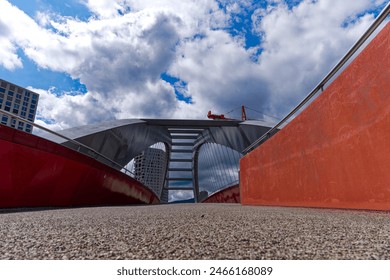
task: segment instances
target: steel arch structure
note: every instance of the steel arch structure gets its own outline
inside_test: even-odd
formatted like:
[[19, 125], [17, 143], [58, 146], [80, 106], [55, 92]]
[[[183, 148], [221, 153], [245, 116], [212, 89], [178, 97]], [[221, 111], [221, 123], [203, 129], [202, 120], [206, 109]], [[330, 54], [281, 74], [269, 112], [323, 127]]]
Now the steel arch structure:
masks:
[[[138, 155], [154, 144], [160, 142], [165, 143], [168, 166], [164, 175], [164, 190], [193, 190], [195, 201], [199, 198], [198, 161], [199, 149], [206, 143], [215, 143], [228, 147], [241, 153], [245, 149], [257, 139], [269, 131], [272, 124], [262, 121], [216, 120], [141, 119], [126, 119], [124, 120], [115, 120], [98, 124], [81, 126], [59, 131], [58, 133], [85, 145], [104, 156], [96, 159], [118, 170], [122, 168]], [[46, 135], [45, 138], [77, 150], [87, 155], [90, 151], [54, 135]], [[181, 181], [192, 182], [192, 187], [171, 186], [172, 181], [177, 183]], [[170, 171], [178, 174], [191, 173], [191, 177], [179, 176], [174, 177], [170, 176]], [[176, 162], [184, 165], [188, 163], [187, 167], [168, 167]], [[156, 195], [161, 199], [162, 191]]]

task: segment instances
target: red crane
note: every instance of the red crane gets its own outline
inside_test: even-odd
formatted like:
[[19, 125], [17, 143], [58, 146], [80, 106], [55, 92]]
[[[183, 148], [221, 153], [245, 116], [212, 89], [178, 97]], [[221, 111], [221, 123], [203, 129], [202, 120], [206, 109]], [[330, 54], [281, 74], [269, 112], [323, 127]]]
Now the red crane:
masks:
[[[212, 114], [211, 111], [208, 111], [207, 117], [210, 119], [217, 120], [228, 120], [230, 119], [226, 118], [224, 114], [219, 114], [221, 115], [216, 114]], [[247, 120], [246, 116], [245, 107], [246, 106], [241, 106], [241, 117], [243, 121]]]
[[224, 114], [219, 115], [215, 114], [212, 114], [210, 110], [207, 115], [208, 118], [211, 119], [215, 120], [218, 119], [226, 119], [224, 115]]

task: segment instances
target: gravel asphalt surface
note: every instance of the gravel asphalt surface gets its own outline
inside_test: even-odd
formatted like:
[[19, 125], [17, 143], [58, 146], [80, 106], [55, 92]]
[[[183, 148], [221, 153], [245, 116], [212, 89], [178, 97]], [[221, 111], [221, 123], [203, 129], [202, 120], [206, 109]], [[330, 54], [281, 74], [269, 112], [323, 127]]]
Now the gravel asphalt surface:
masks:
[[171, 205], [108, 207], [56, 209], [0, 209], [0, 259], [291, 259], [390, 259], [390, 212], [319, 209], [306, 208], [262, 207], [243, 206], [236, 204], [177, 204]]

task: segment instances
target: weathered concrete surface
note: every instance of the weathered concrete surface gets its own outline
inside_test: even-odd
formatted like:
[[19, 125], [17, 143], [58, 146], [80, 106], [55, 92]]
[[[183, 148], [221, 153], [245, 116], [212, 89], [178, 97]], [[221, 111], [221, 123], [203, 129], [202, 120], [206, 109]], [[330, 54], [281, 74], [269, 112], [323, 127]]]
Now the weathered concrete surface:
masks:
[[247, 205], [311, 206], [320, 207], [383, 210], [390, 210], [390, 173], [387, 169], [390, 165], [390, 36], [390, 22], [383, 29], [344, 71], [299, 115], [268, 141], [241, 159], [240, 172], [241, 203]]
[[85, 208], [30, 211], [0, 210], [0, 259], [6, 259], [390, 259], [390, 212], [384, 212], [298, 208], [264, 207], [242, 206], [237, 204], [191, 204], [187, 205], [169, 205]]

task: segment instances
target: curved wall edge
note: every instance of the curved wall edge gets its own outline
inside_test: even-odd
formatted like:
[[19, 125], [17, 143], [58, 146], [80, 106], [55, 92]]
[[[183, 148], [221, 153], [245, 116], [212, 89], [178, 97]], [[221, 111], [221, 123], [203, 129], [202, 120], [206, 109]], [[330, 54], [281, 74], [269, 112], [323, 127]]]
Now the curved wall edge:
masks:
[[106, 205], [149, 204], [159, 203], [157, 196], [139, 182], [117, 170], [103, 164], [91, 158], [68, 148], [42, 138], [7, 127], [0, 124], [0, 207], [60, 207]]
[[204, 203], [240, 203], [240, 189], [238, 183], [237, 185], [231, 186], [227, 188], [217, 192], [213, 194], [201, 202]]

